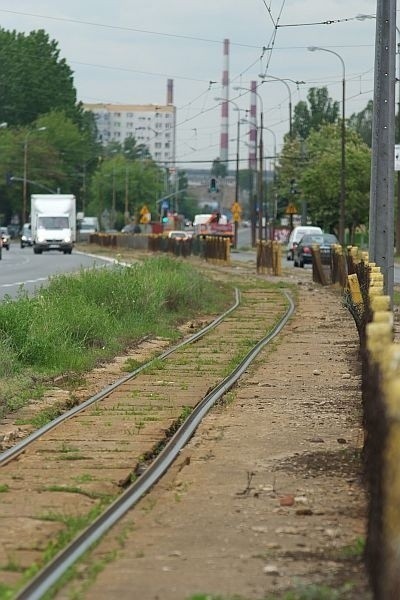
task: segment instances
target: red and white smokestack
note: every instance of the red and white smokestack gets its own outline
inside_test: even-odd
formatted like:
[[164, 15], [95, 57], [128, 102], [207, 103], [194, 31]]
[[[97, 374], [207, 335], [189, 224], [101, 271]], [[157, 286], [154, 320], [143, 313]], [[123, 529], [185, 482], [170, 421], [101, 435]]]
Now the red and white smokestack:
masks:
[[223, 101], [221, 105], [221, 124], [220, 147], [220, 161], [226, 163], [228, 160], [228, 150], [229, 128], [229, 39], [224, 39], [223, 48], [223, 64], [222, 87], [222, 95]]
[[172, 105], [173, 103], [173, 79], [168, 79], [167, 82], [167, 105]]
[[249, 169], [256, 170], [257, 166], [257, 93], [256, 95], [257, 87], [257, 81], [251, 81], [250, 86], [251, 93], [250, 96], [250, 109], [249, 120], [250, 124], [249, 141]]

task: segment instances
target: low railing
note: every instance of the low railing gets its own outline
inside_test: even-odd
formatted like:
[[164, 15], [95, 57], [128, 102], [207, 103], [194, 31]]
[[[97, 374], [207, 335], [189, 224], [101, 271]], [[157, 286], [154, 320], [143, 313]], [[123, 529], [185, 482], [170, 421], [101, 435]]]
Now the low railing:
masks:
[[363, 424], [365, 431], [363, 458], [365, 483], [367, 488], [368, 508], [367, 533], [365, 558], [374, 598], [381, 600], [390, 600], [400, 598], [400, 344], [394, 342], [394, 318], [391, 308], [391, 298], [383, 294], [383, 277], [379, 267], [368, 261], [368, 255], [350, 247], [347, 256], [348, 272], [348, 285], [345, 291], [346, 303], [355, 320], [360, 337], [360, 353], [362, 364], [362, 386]]
[[282, 248], [281, 244], [275, 241], [266, 241], [262, 240], [257, 242], [257, 253], [256, 257], [257, 273], [267, 273], [273, 275], [282, 275]]

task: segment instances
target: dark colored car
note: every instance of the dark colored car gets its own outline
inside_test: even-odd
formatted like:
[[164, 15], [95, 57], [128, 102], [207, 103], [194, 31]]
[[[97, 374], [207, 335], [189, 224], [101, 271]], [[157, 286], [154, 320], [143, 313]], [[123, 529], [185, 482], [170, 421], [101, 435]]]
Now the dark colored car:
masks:
[[21, 248], [23, 248], [27, 246], [33, 246], [33, 244], [31, 232], [31, 224], [29, 223], [25, 223], [22, 228], [21, 232], [20, 243]]
[[303, 268], [305, 264], [312, 264], [312, 245], [319, 245], [322, 262], [325, 262], [330, 259], [331, 251], [332, 246], [339, 243], [337, 238], [334, 234], [326, 233], [321, 234], [307, 234], [303, 236], [296, 247], [294, 248], [293, 253], [294, 266]]

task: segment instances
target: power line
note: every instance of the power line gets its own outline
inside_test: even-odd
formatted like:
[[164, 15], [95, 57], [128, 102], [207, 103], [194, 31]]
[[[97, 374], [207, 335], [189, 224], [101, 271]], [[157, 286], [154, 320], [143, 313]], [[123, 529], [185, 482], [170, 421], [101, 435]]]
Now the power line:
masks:
[[[14, 11], [6, 9], [0, 9], [0, 12], [5, 13], [44, 19], [48, 20], [71, 23], [114, 30], [127, 31], [144, 34], [164, 37], [206, 42], [210, 43], [221, 44], [221, 40], [219, 40], [208, 38], [163, 32], [142, 29], [125, 26], [120, 26], [76, 19], [38, 14], [19, 11]], [[236, 42], [231, 42], [232, 45], [249, 48], [261, 48], [258, 46]]]

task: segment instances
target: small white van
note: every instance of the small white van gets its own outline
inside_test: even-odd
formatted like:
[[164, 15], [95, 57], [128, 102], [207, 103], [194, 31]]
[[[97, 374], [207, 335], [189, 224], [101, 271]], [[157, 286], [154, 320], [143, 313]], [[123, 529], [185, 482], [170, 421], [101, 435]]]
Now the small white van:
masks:
[[321, 234], [323, 233], [321, 228], [316, 226], [297, 226], [291, 231], [288, 242], [287, 255], [287, 260], [293, 260], [293, 250], [300, 240], [305, 234]]

